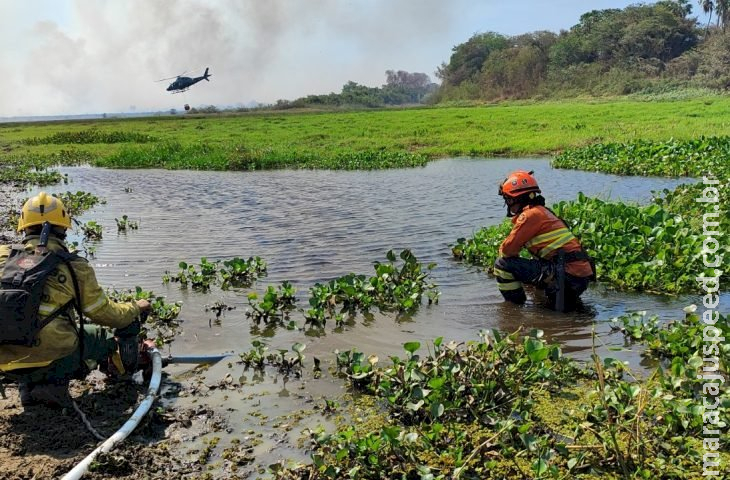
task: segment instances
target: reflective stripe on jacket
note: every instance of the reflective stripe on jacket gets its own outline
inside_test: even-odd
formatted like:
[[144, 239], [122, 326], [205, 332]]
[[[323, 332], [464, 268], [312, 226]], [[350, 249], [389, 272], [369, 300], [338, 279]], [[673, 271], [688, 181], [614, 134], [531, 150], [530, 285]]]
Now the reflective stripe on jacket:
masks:
[[[558, 248], [562, 248], [566, 253], [577, 252], [581, 250], [580, 242], [570, 231], [561, 220], [546, 208], [542, 206], [526, 206], [519, 216], [512, 218], [513, 227], [510, 233], [500, 246], [500, 256], [511, 257], [519, 256], [520, 250], [524, 247], [537, 257], [548, 260], [553, 258]], [[566, 273], [578, 277], [587, 277], [592, 275], [592, 270], [589, 261], [581, 260], [567, 263], [565, 267]]]
[[[37, 345], [30, 347], [11, 345], [0, 345], [0, 371], [47, 366], [53, 361], [69, 355], [77, 349], [78, 339], [75, 327], [76, 314], [73, 305], [67, 311], [53, 320], [39, 332]], [[77, 258], [71, 262], [78, 281], [84, 315], [94, 323], [114, 328], [124, 327], [133, 321], [139, 314], [139, 309], [136, 303], [118, 303], [110, 300], [98, 284], [94, 270], [84, 258]], [[73, 281], [67, 266], [63, 262], [49, 278], [44, 288], [39, 314], [42, 319], [75, 297]], [[2, 245], [0, 249], [0, 272], [4, 267], [11, 249], [8, 245]], [[66, 249], [64, 243], [52, 236], [48, 243], [49, 250], [58, 251]], [[39, 241], [38, 236], [28, 236], [24, 241], [27, 250], [34, 249]]]

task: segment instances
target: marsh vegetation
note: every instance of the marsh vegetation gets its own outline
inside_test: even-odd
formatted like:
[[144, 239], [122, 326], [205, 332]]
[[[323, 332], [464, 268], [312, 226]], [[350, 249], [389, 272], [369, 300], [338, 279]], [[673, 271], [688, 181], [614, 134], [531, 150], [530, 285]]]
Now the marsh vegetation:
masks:
[[[332, 396], [317, 399], [323, 420], [341, 417], [336, 429], [313, 428], [300, 432], [312, 451], [311, 462], [270, 467], [270, 475], [278, 478], [652, 478], [670, 472], [679, 479], [701, 464], [701, 446], [695, 439], [702, 419], [697, 387], [697, 329], [701, 327], [692, 311], [672, 323], [630, 311], [614, 321], [614, 335], [626, 338], [627, 348], [640, 349], [662, 369], [633, 373], [620, 358], [604, 354], [583, 362], [564, 355], [540, 330], [481, 329], [478, 340], [450, 339], [445, 333], [428, 342], [404, 326], [434, 327], [420, 324], [422, 314], [438, 315], [450, 303], [442, 297], [431, 274], [446, 267], [425, 261], [418, 251], [402, 248], [365, 258], [375, 272], [337, 270], [336, 254], [311, 268], [330, 264], [327, 281], [291, 282], [279, 264], [262, 251], [271, 241], [253, 232], [246, 251], [218, 251], [215, 257], [197, 251], [175, 250], [177, 257], [145, 258], [160, 286], [160, 274], [177, 263], [177, 270], [164, 275], [168, 297], [154, 293], [150, 287], [110, 293], [120, 299], [150, 298], [154, 313], [147, 322], [148, 334], [167, 349], [190, 342], [190, 332], [245, 330], [252, 346], [238, 356], [242, 369], [313, 382], [321, 378], [340, 378], [360, 399], [351, 401]], [[282, 167], [369, 168], [406, 167], [414, 157], [421, 164], [447, 154], [532, 153], [569, 149], [555, 159], [556, 166], [630, 174], [699, 175], [705, 168], [726, 176], [725, 99], [644, 104], [628, 101], [593, 105], [558, 104], [328, 114], [253, 115], [101, 122], [93, 128], [73, 123], [19, 126], [10, 143], [18, 185], [74, 182], [52, 167], [59, 164], [210, 169]], [[568, 220], [591, 253], [597, 257], [601, 285], [618, 289], [672, 294], [694, 291], [694, 275], [703, 270], [697, 255], [702, 238], [696, 233], [702, 206], [693, 201], [697, 186], [689, 184], [658, 193], [648, 204], [597, 198], [579, 192], [579, 186], [553, 209]], [[507, 223], [476, 231], [472, 239], [443, 238], [459, 261], [447, 268], [489, 267], [508, 228]], [[146, 233], [143, 228], [133, 235], [109, 235], [93, 212], [106, 200], [82, 191], [62, 197], [77, 216], [87, 218], [78, 228], [92, 233], [85, 246], [102, 251], [106, 242], [136, 242]], [[359, 334], [393, 318], [405, 354], [383, 356], [352, 345], [323, 353], [317, 344], [357, 341]], [[133, 182], [121, 178], [127, 202], [102, 222], [124, 233], [139, 215], [129, 194]], [[225, 459], [211, 438], [196, 458], [214, 471]], [[175, 291], [181, 294], [188, 310], [198, 302], [216, 315], [202, 327], [191, 319], [208, 318], [202, 311], [185, 313], [182, 302], [169, 300]], [[399, 181], [395, 187], [374, 177], [372, 187], [380, 197], [393, 194], [405, 182]], [[700, 125], [713, 137], [689, 138], [681, 126]], [[365, 408], [367, 423], [347, 419], [350, 404]], [[680, 112], [701, 104], [716, 114], [682, 117]], [[278, 258], [301, 259], [285, 238]], [[272, 225], [292, 225], [295, 216], [273, 214]], [[266, 152], [251, 163], [229, 163], [254, 151]], [[534, 116], [555, 113], [556, 122], [534, 125]], [[727, 422], [730, 401], [724, 395], [717, 413]], [[280, 197], [282, 211], [309, 212]], [[238, 142], [259, 142], [253, 149], [236, 151]], [[240, 200], [257, 208], [260, 200], [249, 196]], [[727, 372], [727, 352], [722, 350], [720, 368]], [[236, 385], [233, 375], [221, 381], [228, 389]], [[54, 143], [71, 139], [90, 139], [73, 145]], [[161, 217], [152, 202], [148, 204], [157, 223]], [[727, 217], [720, 217], [720, 231], [727, 231]], [[671, 120], [654, 124], [654, 113]], [[727, 333], [727, 316], [717, 327]], [[570, 107], [576, 107], [586, 116], [579, 119]], [[241, 196], [241, 184], [230, 185]]]

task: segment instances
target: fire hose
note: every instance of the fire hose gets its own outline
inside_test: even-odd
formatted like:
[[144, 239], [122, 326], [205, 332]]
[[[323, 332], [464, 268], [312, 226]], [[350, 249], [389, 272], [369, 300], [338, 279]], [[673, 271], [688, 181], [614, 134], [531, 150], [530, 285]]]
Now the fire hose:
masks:
[[114, 446], [122, 441], [133, 431], [148, 412], [157, 396], [160, 387], [162, 366], [169, 364], [191, 364], [214, 363], [231, 354], [200, 356], [183, 356], [162, 358], [160, 352], [155, 348], [150, 348], [148, 352], [152, 361], [152, 374], [146, 396], [124, 425], [80, 462], [61, 479], [64, 480], [73, 480], [80, 479], [87, 472], [89, 467], [99, 454], [109, 452]]

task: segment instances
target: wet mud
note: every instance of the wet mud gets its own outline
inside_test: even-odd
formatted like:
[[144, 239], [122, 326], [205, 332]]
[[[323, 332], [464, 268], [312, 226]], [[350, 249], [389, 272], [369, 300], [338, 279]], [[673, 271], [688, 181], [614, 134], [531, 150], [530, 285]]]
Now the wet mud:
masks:
[[[15, 384], [4, 384], [5, 398], [0, 399], [0, 479], [49, 479], [62, 477], [100, 444], [73, 409], [55, 409], [40, 405], [22, 408]], [[211, 409], [201, 405], [189, 408], [164, 409], [158, 402], [130, 436], [108, 453], [99, 455], [84, 478], [95, 479], [118, 478], [194, 478], [204, 467], [199, 463], [175, 461], [178, 457], [172, 454], [175, 444], [183, 444], [205, 434], [225, 429], [225, 421]], [[131, 383], [108, 383], [93, 375], [85, 381], [73, 381], [71, 385], [72, 397], [95, 430], [104, 437], [112, 436], [128, 419], [146, 392], [146, 385]], [[176, 395], [180, 387], [168, 383], [161, 397]]]

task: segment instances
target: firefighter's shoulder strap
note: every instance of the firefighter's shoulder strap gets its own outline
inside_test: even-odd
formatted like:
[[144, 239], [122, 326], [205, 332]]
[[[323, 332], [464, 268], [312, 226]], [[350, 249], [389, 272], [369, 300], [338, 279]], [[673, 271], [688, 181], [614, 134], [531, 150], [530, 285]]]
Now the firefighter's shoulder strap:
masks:
[[81, 367], [84, 368], [86, 364], [84, 360], [84, 328], [85, 324], [82, 306], [82, 299], [78, 279], [71, 262], [78, 259], [84, 260], [76, 254], [65, 251], [62, 251], [57, 253], [69, 270], [74, 288], [75, 301], [72, 300], [78, 316], [79, 326], [77, 331], [79, 343], [80, 363]]

